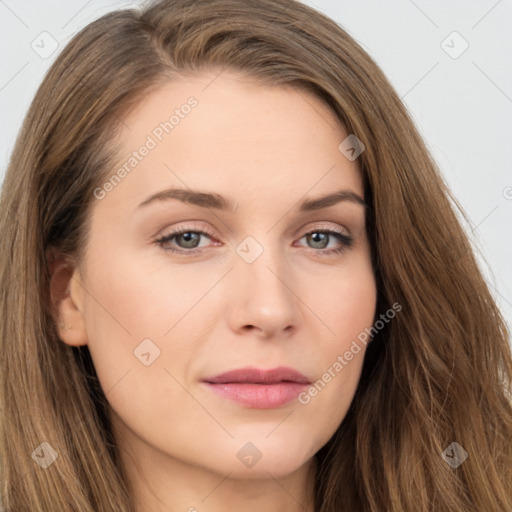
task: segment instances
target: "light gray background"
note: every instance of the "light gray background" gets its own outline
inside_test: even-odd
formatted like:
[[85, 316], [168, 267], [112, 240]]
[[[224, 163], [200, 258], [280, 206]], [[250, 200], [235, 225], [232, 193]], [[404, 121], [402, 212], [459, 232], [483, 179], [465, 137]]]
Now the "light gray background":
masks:
[[[363, 46], [382, 68], [402, 98], [426, 141], [455, 195], [470, 217], [472, 225], [465, 227], [471, 236], [485, 275], [510, 327], [512, 326], [512, 245], [510, 226], [512, 215], [512, 0], [454, 0], [450, 1], [398, 0], [383, 2], [376, 0], [310, 0], [305, 2], [336, 20]], [[30, 102], [44, 74], [60, 50], [78, 30], [102, 14], [119, 8], [136, 6], [142, 2], [95, 0], [48, 0], [43, 3], [32, 0], [0, 0], [0, 107], [2, 114], [0, 129], [0, 181], [3, 177], [17, 133]], [[50, 57], [42, 58], [31, 46], [38, 45], [41, 52], [50, 50], [51, 39], [41, 32], [48, 32], [60, 45]], [[451, 35], [455, 30], [461, 36]], [[460, 54], [466, 44], [470, 46]]]

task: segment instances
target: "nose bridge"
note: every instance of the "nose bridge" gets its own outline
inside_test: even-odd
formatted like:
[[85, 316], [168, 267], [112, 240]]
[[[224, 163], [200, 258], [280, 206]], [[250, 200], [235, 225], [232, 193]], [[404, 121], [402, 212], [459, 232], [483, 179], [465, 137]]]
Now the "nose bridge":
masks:
[[272, 291], [276, 295], [282, 295], [286, 287], [283, 282], [283, 278], [288, 274], [285, 256], [281, 248], [271, 235], [267, 234], [258, 236], [258, 240], [251, 236], [246, 237], [235, 249], [240, 260], [235, 264], [242, 279], [249, 280], [253, 288]]

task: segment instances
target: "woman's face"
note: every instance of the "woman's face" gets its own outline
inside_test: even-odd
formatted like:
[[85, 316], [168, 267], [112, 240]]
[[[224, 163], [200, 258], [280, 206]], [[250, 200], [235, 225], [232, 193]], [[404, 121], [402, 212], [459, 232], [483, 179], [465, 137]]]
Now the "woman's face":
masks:
[[[309, 93], [281, 86], [268, 89], [229, 72], [204, 74], [170, 83], [150, 95], [125, 119], [118, 139], [122, 147], [119, 165], [96, 190], [91, 212], [91, 231], [83, 264], [75, 270], [70, 291], [80, 319], [60, 334], [71, 344], [87, 343], [103, 389], [111, 407], [115, 432], [137, 459], [182, 462], [224, 475], [230, 473], [244, 478], [288, 475], [304, 465], [329, 440], [346, 414], [355, 392], [362, 367], [365, 346], [348, 361], [344, 356], [362, 331], [372, 325], [376, 304], [376, 288], [365, 227], [365, 207], [350, 195], [315, 203], [319, 199], [343, 190], [364, 199], [362, 180], [355, 161], [345, 157], [338, 147], [347, 136], [328, 107]], [[279, 370], [268, 375], [243, 373], [213, 382], [215, 376], [240, 369], [272, 370], [281, 367], [292, 369], [311, 385], [320, 380], [316, 394], [294, 374]], [[346, 362], [339, 371], [340, 357]]]

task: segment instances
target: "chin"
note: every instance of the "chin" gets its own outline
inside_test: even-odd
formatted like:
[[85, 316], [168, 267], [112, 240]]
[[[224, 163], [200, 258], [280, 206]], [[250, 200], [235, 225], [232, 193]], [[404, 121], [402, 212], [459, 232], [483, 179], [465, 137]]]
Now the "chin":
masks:
[[[303, 440], [290, 435], [281, 437], [275, 433], [266, 438], [257, 439], [241, 444], [237, 442], [234, 461], [228, 471], [233, 471], [231, 477], [245, 479], [269, 479], [269, 474], [276, 478], [281, 478], [296, 472], [311, 460], [317, 450], [312, 446], [311, 439]], [[227, 461], [231, 458], [226, 456]], [[247, 463], [245, 460], [248, 456]]]

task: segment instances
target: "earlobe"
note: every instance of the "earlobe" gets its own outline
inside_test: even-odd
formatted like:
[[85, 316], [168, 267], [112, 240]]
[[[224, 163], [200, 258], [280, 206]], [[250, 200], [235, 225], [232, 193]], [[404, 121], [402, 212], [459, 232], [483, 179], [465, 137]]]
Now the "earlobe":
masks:
[[77, 346], [86, 345], [88, 341], [83, 310], [83, 288], [81, 285], [81, 278], [78, 268], [73, 266], [68, 260], [61, 256], [56, 256], [52, 254], [49, 264], [50, 280], [50, 289], [52, 305], [52, 309], [59, 337], [64, 343], [73, 346]]

